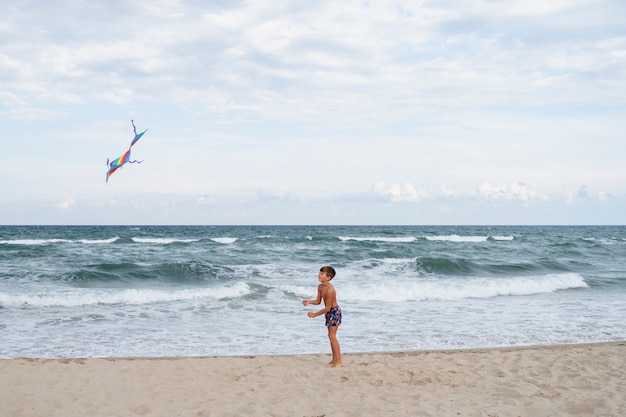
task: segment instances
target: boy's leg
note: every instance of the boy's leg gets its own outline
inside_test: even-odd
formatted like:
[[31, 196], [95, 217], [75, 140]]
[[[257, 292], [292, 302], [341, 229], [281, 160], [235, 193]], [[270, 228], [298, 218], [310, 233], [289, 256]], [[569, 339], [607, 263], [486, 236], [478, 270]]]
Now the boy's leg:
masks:
[[328, 326], [328, 335], [330, 342], [332, 354], [332, 360], [330, 365], [335, 367], [339, 366], [343, 366], [340, 351], [340, 346], [338, 341], [336, 337], [338, 326]]

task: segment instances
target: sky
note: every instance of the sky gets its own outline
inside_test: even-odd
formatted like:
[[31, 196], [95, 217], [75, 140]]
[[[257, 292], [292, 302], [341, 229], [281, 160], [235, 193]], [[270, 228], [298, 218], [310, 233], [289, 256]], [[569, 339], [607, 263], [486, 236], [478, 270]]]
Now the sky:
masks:
[[[626, 3], [622, 0], [505, 0], [343, 1], [59, 0], [3, 0], [0, 11], [0, 224], [196, 225], [334, 224], [423, 225], [626, 224]], [[126, 165], [106, 180], [107, 162], [125, 153], [134, 135], [131, 119], [144, 135], [132, 149], [131, 159], [144, 162]]]

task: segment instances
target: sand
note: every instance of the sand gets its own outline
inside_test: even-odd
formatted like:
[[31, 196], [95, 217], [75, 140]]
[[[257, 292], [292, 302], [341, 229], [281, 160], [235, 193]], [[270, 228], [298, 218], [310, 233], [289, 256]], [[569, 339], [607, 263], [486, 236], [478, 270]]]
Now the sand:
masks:
[[0, 361], [0, 417], [35, 416], [39, 417], [156, 416], [292, 416], [296, 417], [341, 416], [487, 416], [491, 417], [626, 416], [626, 341], [596, 344], [543, 347], [390, 353], [344, 354], [344, 368], [328, 368], [329, 355], [167, 358], [124, 358], [52, 360], [20, 358]]

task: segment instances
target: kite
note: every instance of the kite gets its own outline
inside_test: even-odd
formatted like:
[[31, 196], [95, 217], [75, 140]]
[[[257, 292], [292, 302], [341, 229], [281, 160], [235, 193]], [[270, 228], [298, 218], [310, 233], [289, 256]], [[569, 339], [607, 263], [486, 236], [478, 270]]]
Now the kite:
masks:
[[141, 163], [144, 161], [136, 161], [138, 160], [130, 161], [130, 155], [132, 146], [143, 136], [147, 129], [142, 132], [137, 134], [136, 128], [132, 119], [131, 121], [135, 135], [127, 151], [121, 156], [114, 160], [110, 162], [107, 157], [107, 165], [109, 168], [106, 175], [106, 180], [107, 184], [110, 176], [117, 170], [127, 163]]

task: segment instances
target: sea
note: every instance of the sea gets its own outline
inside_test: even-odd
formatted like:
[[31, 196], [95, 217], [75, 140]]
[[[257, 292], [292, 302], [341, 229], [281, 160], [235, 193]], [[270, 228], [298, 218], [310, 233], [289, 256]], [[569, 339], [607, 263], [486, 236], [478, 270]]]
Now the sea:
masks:
[[626, 340], [626, 226], [0, 226], [0, 358], [53, 358], [281, 355], [331, 352], [323, 317], [307, 318], [307, 311], [317, 311], [321, 306], [302, 306], [302, 299], [316, 297], [319, 267], [330, 264], [338, 271], [333, 281], [344, 318], [337, 335], [343, 353], [408, 351], [586, 343]]

